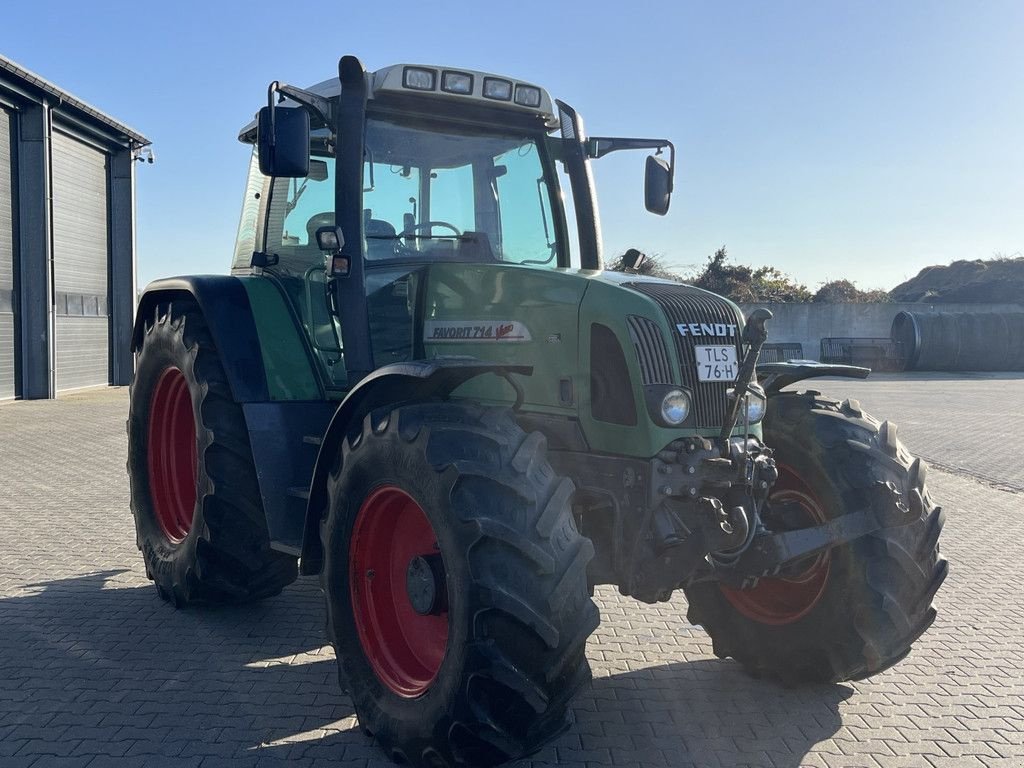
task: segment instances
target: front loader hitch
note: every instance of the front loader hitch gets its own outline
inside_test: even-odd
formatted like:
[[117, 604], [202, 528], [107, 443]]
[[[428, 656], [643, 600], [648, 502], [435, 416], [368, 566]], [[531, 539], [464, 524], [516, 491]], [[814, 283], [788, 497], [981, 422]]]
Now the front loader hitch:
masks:
[[818, 526], [777, 533], [766, 531], [757, 534], [743, 554], [727, 567], [717, 567], [712, 578], [734, 587], [747, 588], [754, 586], [759, 578], [777, 575], [785, 567], [831, 548], [846, 544], [856, 539], [882, 529], [907, 525], [919, 519], [923, 509], [923, 501], [918, 489], [912, 489], [905, 499], [894, 483], [880, 481], [875, 485], [876, 502], [868, 509], [840, 517]]

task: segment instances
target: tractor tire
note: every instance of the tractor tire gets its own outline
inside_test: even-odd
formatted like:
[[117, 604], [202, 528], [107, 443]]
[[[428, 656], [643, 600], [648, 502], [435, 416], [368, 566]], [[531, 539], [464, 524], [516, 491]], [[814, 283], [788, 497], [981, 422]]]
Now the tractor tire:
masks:
[[143, 555], [148, 577], [154, 581], [161, 597], [179, 608], [194, 603], [239, 603], [275, 595], [298, 576], [296, 558], [271, 550], [248, 434], [241, 407], [233, 400], [221, 362], [200, 309], [190, 301], [179, 300], [158, 305], [153, 318], [146, 322], [142, 343], [136, 357], [136, 374], [130, 390], [128, 471], [138, 546]]
[[598, 623], [598, 612], [588, 593], [586, 570], [594, 545], [578, 533], [571, 511], [572, 482], [556, 475], [546, 459], [546, 439], [539, 433], [524, 434], [508, 409], [451, 403], [409, 404], [372, 414], [345, 441], [328, 480], [328, 508], [320, 525], [325, 557], [321, 578], [327, 609], [327, 634], [336, 652], [340, 685], [351, 697], [361, 726], [394, 762], [419, 766], [496, 765], [534, 752], [569, 726], [568, 703], [592, 675], [585, 655], [585, 642]]
[[[939, 551], [938, 540], [944, 520], [942, 510], [932, 504], [925, 486], [926, 464], [910, 455], [896, 436], [896, 425], [869, 417], [855, 400], [835, 401], [810, 392], [784, 392], [770, 399], [763, 427], [765, 444], [774, 450], [781, 476], [771, 492], [764, 522], [771, 530], [789, 530], [818, 524], [877, 504], [879, 481], [893, 483], [907, 501], [909, 494], [921, 494], [923, 513], [917, 521], [904, 526], [883, 529], [787, 567], [775, 578], [762, 578], [753, 589], [739, 590], [715, 583], [699, 583], [686, 589], [689, 622], [703, 626], [711, 637], [717, 657], [734, 657], [753, 676], [774, 678], [788, 686], [864, 679], [893, 665], [909, 654], [912, 643], [931, 625], [937, 613], [931, 601], [948, 573], [948, 564]], [[787, 502], [788, 511], [772, 514], [770, 502]]]

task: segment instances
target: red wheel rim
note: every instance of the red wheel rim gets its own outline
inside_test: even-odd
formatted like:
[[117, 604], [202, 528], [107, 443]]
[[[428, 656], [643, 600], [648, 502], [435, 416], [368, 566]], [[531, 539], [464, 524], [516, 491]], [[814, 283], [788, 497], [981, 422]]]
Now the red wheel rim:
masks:
[[447, 647], [448, 629], [448, 612], [423, 615], [414, 610], [407, 591], [407, 571], [413, 558], [440, 553], [437, 538], [425, 513], [418, 503], [404, 491], [394, 486], [384, 486], [374, 490], [361, 506], [355, 522], [350, 547], [350, 589], [356, 628], [364, 652], [377, 677], [394, 693], [407, 698], [419, 696], [427, 690], [437, 675]]
[[[820, 601], [826, 589], [831, 566], [830, 551], [825, 551], [808, 563], [797, 563], [791, 570], [776, 577], [762, 578], [753, 589], [740, 589], [719, 585], [726, 599], [746, 618], [768, 625], [786, 625], [797, 621], [807, 615]], [[793, 504], [800, 510], [800, 526], [789, 525], [788, 529], [817, 525], [827, 521], [823, 504], [802, 479], [790, 468], [780, 464], [778, 468], [780, 475], [769, 500], [777, 504]], [[769, 518], [765, 523], [772, 529], [772, 522]]]
[[187, 381], [180, 370], [172, 367], [162, 373], [155, 387], [150, 404], [148, 435], [148, 467], [150, 494], [158, 524], [169, 541], [177, 544], [187, 536], [192, 524], [196, 500], [197, 468], [196, 432], [191, 397]]

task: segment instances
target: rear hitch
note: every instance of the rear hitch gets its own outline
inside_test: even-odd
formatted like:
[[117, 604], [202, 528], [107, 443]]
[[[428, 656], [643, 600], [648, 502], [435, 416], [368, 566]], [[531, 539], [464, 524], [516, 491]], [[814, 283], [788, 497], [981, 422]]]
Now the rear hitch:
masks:
[[923, 510], [923, 500], [918, 489], [912, 489], [905, 497], [892, 482], [878, 481], [874, 487], [875, 501], [868, 509], [840, 517], [818, 526], [779, 533], [763, 531], [755, 535], [749, 547], [730, 565], [716, 567], [712, 578], [738, 588], [751, 588], [760, 578], [776, 575], [784, 568], [802, 559], [816, 555], [828, 549], [846, 544], [856, 539], [882, 529], [907, 525], [919, 519]]

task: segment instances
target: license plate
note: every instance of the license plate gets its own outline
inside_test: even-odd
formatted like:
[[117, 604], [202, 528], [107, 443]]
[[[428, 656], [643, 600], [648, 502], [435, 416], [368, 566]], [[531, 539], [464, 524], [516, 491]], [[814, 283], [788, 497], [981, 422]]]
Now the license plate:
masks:
[[736, 346], [695, 346], [695, 352], [698, 375], [698, 380], [702, 382], [709, 382], [722, 381], [731, 382], [736, 380], [738, 373], [738, 362]]

